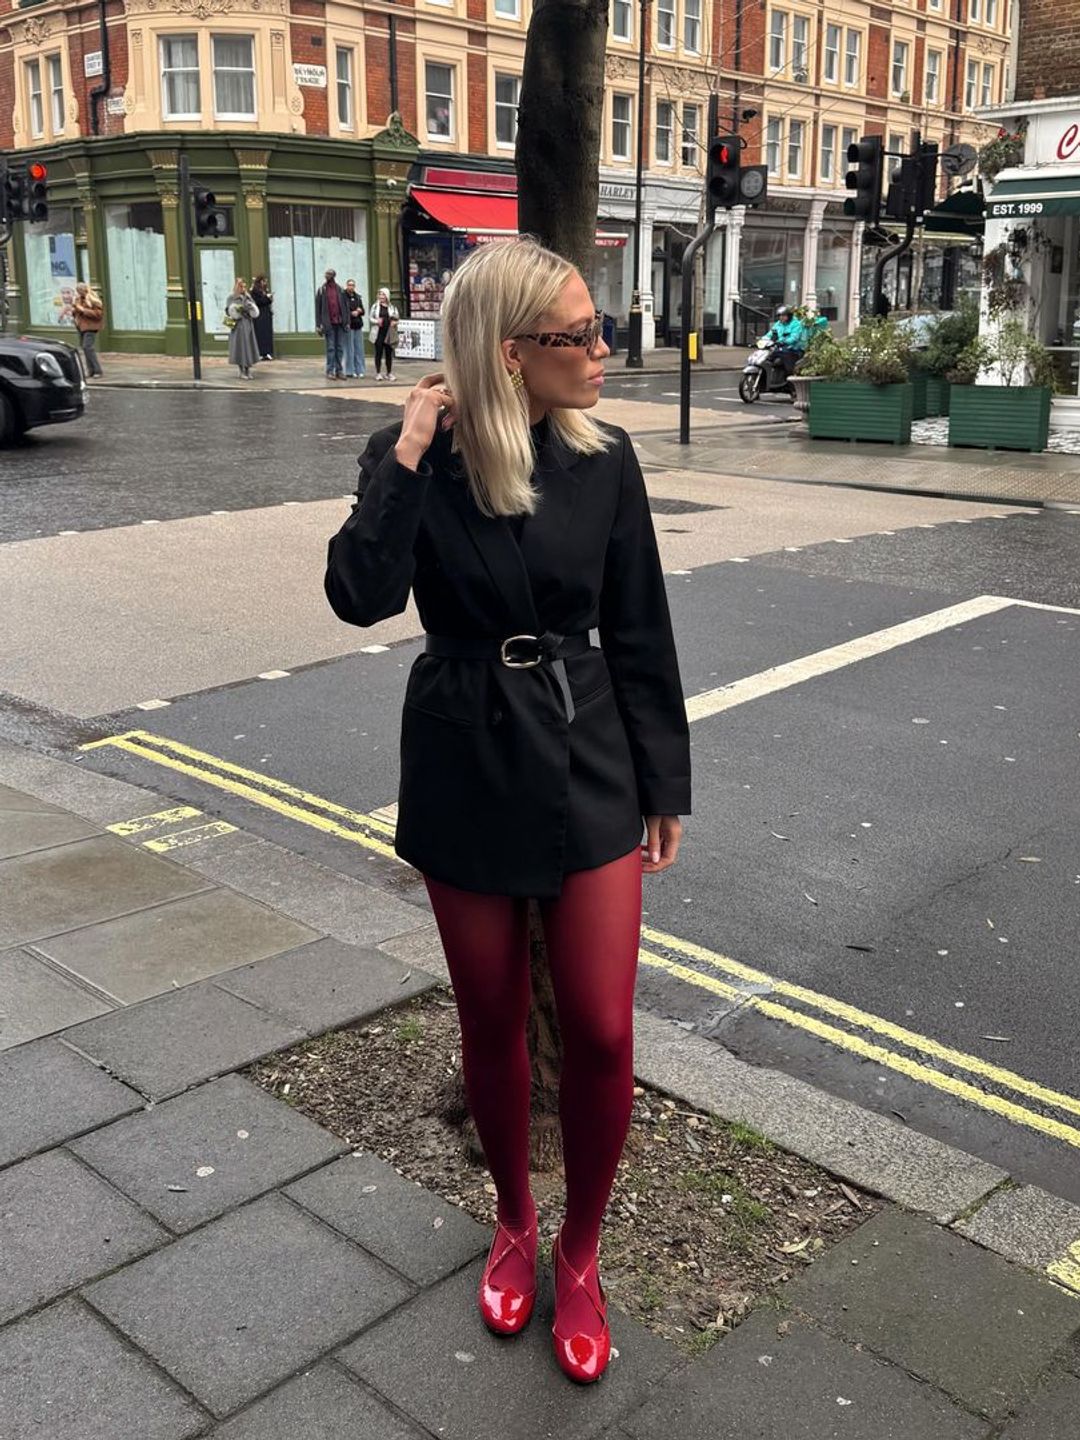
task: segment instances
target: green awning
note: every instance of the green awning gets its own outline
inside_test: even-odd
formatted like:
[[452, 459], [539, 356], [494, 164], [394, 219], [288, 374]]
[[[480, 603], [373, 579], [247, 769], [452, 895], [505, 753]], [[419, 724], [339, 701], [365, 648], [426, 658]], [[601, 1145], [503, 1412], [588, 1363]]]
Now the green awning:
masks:
[[1069, 214], [1080, 214], [1080, 171], [1070, 171], [1064, 174], [1056, 166], [1053, 172], [1032, 171], [1027, 175], [1002, 181], [995, 185], [986, 208], [987, 219], [1031, 218]]

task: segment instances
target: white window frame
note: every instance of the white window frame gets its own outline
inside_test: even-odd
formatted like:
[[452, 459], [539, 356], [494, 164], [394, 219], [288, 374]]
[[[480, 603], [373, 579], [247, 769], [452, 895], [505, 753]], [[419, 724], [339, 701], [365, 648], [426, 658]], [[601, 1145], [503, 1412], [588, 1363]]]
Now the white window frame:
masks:
[[[840, 61], [843, 44], [843, 30], [841, 26], [833, 23], [827, 23], [825, 29], [825, 43], [823, 67], [823, 79], [826, 83], [839, 84], [840, 74]], [[835, 39], [835, 46], [830, 46], [830, 38]]]
[[927, 0], [928, 5], [928, 9], [938, 12], [940, 12], [942, 8], [942, 0]]
[[765, 141], [764, 146], [767, 175], [777, 178], [780, 174], [781, 158], [784, 146], [784, 129], [782, 117], [769, 118], [764, 128]]
[[499, 19], [517, 21], [521, 20], [521, 11], [520, 0], [493, 0], [494, 12]]
[[[355, 129], [356, 120], [355, 89], [354, 77], [355, 71], [355, 58], [353, 48], [347, 45], [336, 44], [334, 69], [337, 124], [339, 130], [351, 132]], [[345, 57], [347, 74], [343, 79], [341, 73], [341, 57]], [[342, 117], [342, 102], [344, 98], [345, 103], [346, 117]]]
[[[667, 100], [657, 100], [654, 143], [656, 162], [663, 165], [672, 165], [674, 161], [674, 134], [677, 116], [674, 102]], [[662, 132], [667, 138], [666, 155], [661, 154], [659, 138]], [[662, 125], [660, 119], [662, 109], [667, 111], [667, 125]]]
[[45, 134], [45, 115], [44, 96], [42, 86], [41, 59], [38, 57], [24, 61], [24, 74], [26, 81], [29, 125], [31, 137], [35, 139], [43, 138]]
[[908, 42], [901, 40], [894, 40], [893, 45], [890, 77], [893, 97], [897, 98], [906, 93], [910, 94], [909, 72], [910, 58], [910, 46]]
[[[671, 50], [676, 49], [677, 23], [677, 0], [657, 0], [656, 13], [656, 41], [658, 49]], [[663, 16], [664, 28], [669, 38], [665, 40], [661, 38]]]
[[[518, 109], [520, 102], [521, 76], [500, 71], [495, 73], [493, 82], [495, 143], [498, 149], [512, 150], [516, 148], [516, 140], [518, 128]], [[499, 137], [499, 120], [500, 112], [511, 111], [513, 138], [509, 141]], [[498, 94], [499, 80], [513, 82], [514, 90], [514, 98], [512, 103], [500, 100]]]
[[791, 62], [793, 78], [797, 73], [804, 73], [809, 77], [809, 18], [795, 13], [792, 17], [791, 34]]
[[979, 79], [979, 61], [969, 58], [966, 65], [964, 104], [964, 109], [973, 110], [977, 102]]
[[[632, 0], [612, 0], [611, 30], [612, 38], [624, 41], [632, 41], [634, 34], [634, 9]], [[616, 22], [619, 16], [624, 16], [626, 23], [625, 33], [619, 29]]]
[[[785, 175], [792, 180], [801, 180], [804, 171], [805, 155], [805, 139], [807, 122], [799, 117], [791, 117], [788, 122], [787, 135]], [[792, 161], [793, 153], [798, 155], [797, 165], [793, 168]]]
[[[862, 42], [863, 34], [860, 29], [847, 28], [844, 55], [844, 86], [851, 88], [856, 88], [861, 84], [862, 64]], [[855, 70], [852, 76], [852, 66]]]
[[702, 35], [703, 13], [702, 0], [683, 0], [683, 45], [686, 52], [692, 54], [700, 54], [702, 50]]
[[[928, 49], [926, 56], [926, 66], [924, 86], [924, 103], [937, 105], [941, 103], [941, 84], [943, 51]], [[935, 67], [930, 64], [931, 57], [935, 57], [937, 63]]]
[[840, 131], [840, 153], [843, 163], [843, 175], [846, 176], [850, 163], [847, 158], [847, 154], [849, 146], [858, 142], [859, 138], [859, 129], [854, 126], [841, 126]]
[[[256, 38], [254, 34], [238, 32], [218, 31], [210, 34], [210, 54], [213, 113], [215, 119], [234, 121], [255, 121], [258, 117], [258, 81], [255, 56]], [[217, 77], [220, 69], [222, 73], [251, 75], [252, 111], [248, 113], [219, 110], [217, 102]], [[215, 44], [218, 39], [229, 41], [246, 40], [250, 47], [251, 62], [250, 67], [218, 66], [216, 61]]]
[[983, 63], [982, 68], [980, 86], [980, 106], [987, 107], [994, 103], [993, 96], [996, 67], [991, 63]]
[[65, 92], [62, 55], [58, 52], [53, 52], [44, 57], [49, 81], [49, 111], [52, 134], [55, 136], [64, 133], [66, 119], [65, 110]]
[[997, 0], [986, 0], [985, 11], [985, 23], [988, 28], [993, 29], [997, 29], [998, 20], [997, 9]]
[[789, 18], [788, 12], [778, 9], [773, 9], [770, 14], [769, 29], [768, 75], [773, 77], [780, 74], [786, 69], [787, 59], [788, 22]]
[[[628, 161], [632, 159], [634, 112], [634, 95], [623, 92], [613, 92], [611, 98], [611, 153], [613, 160]], [[615, 136], [625, 134], [625, 149], [618, 148]]]
[[[158, 37], [162, 116], [165, 121], [202, 119], [202, 104], [203, 94], [201, 64], [201, 53], [198, 33], [182, 31], [174, 33], [163, 34]], [[168, 107], [169, 88], [166, 77], [173, 74], [192, 74], [196, 76], [199, 109], [193, 112], [171, 112]], [[171, 41], [183, 41], [190, 40], [194, 42], [196, 49], [196, 65], [166, 69], [166, 46]]]
[[968, 20], [969, 24], [977, 24], [981, 23], [981, 0], [968, 0]]
[[[698, 170], [701, 165], [700, 145], [701, 141], [701, 106], [692, 102], [683, 102], [680, 120], [680, 157], [683, 168]], [[694, 117], [692, 125], [687, 124], [690, 116]]]
[[[423, 74], [424, 82], [424, 105], [425, 131], [428, 141], [438, 144], [453, 145], [456, 140], [456, 66], [450, 61], [425, 57]], [[429, 99], [434, 96], [448, 100], [448, 132], [444, 135], [432, 132], [428, 127]], [[449, 77], [449, 92], [432, 90], [430, 83], [429, 71], [432, 66], [445, 70]]]
[[839, 132], [837, 125], [825, 123], [821, 128], [821, 138], [819, 172], [820, 181], [824, 184], [837, 184], [837, 147]]

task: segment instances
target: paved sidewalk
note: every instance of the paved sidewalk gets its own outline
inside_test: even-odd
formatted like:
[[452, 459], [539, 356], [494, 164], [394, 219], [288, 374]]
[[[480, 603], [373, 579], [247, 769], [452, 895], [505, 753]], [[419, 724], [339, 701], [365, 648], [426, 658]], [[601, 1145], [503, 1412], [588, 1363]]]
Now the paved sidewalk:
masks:
[[[467, 1216], [280, 1103], [236, 1073], [256, 1058], [365, 1017], [443, 982], [427, 912], [147, 791], [1, 744], [0, 833], [0, 1218], [0, 1440], [181, 1440], [202, 1435], [227, 1440], [601, 1440], [1075, 1440], [1080, 1386], [1080, 1210], [1029, 1188], [1009, 1189], [1002, 1172], [782, 1077], [755, 1070], [653, 1016], [640, 1016], [638, 1055], [642, 1078], [694, 1103], [706, 1103], [721, 1082], [740, 1097], [728, 1107], [796, 1149], [827, 1146], [827, 1129], [810, 1118], [815, 1105], [844, 1120], [834, 1167], [841, 1175], [877, 1163], [882, 1194], [923, 1195], [924, 1216], [891, 1204], [783, 1291], [784, 1310], [766, 1306], [693, 1363], [624, 1314], [612, 1316], [617, 1356], [602, 1384], [580, 1391], [559, 1374], [550, 1350], [551, 1289], [546, 1276], [534, 1325], [517, 1341], [496, 1341], [480, 1324], [473, 1297], [489, 1236]], [[890, 1176], [882, 1136], [903, 1135], [905, 1165]], [[1057, 1263], [1058, 1286], [1039, 1274], [1071, 1244], [1077, 1264]]]

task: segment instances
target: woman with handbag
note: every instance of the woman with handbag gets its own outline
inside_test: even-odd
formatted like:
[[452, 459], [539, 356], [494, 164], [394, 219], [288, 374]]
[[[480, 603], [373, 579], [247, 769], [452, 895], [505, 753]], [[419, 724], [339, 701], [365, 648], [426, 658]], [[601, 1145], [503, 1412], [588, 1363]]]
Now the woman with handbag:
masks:
[[225, 322], [230, 331], [228, 349], [229, 362], [238, 366], [240, 378], [252, 380], [251, 367], [260, 359], [255, 330], [255, 322], [260, 314], [243, 278], [237, 278], [233, 292], [227, 300], [225, 310]]
[[374, 347], [376, 380], [381, 381], [385, 378], [380, 372], [380, 367], [385, 357], [386, 381], [394, 382], [393, 368], [394, 352], [397, 344], [399, 313], [396, 307], [391, 304], [389, 291], [385, 286], [378, 290], [377, 300], [372, 313], [370, 337]]
[[607, 350], [585, 281], [569, 262], [525, 238], [480, 248], [456, 271], [442, 308], [446, 374], [425, 376], [407, 397], [403, 422], [373, 435], [361, 459], [357, 506], [329, 547], [326, 591], [340, 619], [365, 627], [404, 610], [413, 591], [427, 638], [408, 678], [402, 724], [396, 853], [424, 874], [459, 1009], [466, 1092], [497, 1192], [497, 1227], [477, 1294], [481, 1317], [496, 1334], [517, 1335], [529, 1321], [536, 1296], [537, 1219], [528, 1167], [531, 1070], [526, 1034], [531, 995], [527, 901], [539, 902], [564, 1052], [559, 1101], [566, 1185], [566, 1216], [553, 1246], [555, 1358], [568, 1377], [583, 1383], [599, 1379], [610, 1358], [610, 1335], [597, 1255], [601, 1223], [629, 1125], [633, 1090], [633, 1005], [642, 905], [642, 877], [673, 865], [691, 796], [688, 728], [663, 578], [641, 469], [628, 436], [585, 415], [598, 400]]

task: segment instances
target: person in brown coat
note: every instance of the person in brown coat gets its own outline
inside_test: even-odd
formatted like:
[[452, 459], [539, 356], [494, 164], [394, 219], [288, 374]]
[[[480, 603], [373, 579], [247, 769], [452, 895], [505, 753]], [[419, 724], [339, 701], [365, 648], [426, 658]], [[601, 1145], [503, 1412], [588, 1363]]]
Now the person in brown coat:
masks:
[[96, 350], [96, 338], [103, 325], [103, 302], [87, 283], [79, 282], [76, 287], [76, 295], [72, 308], [75, 326], [80, 336], [80, 342], [90, 378], [102, 377], [103, 371]]

